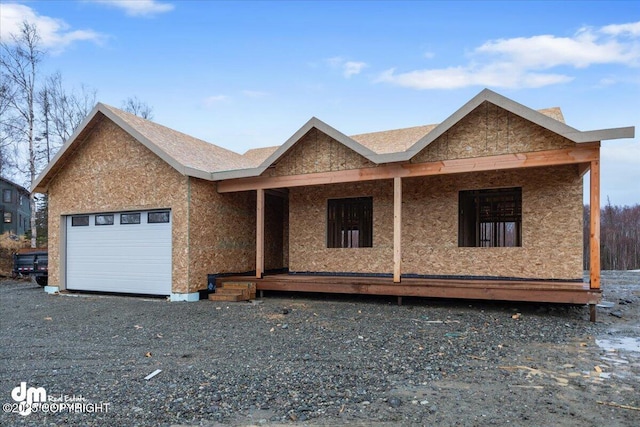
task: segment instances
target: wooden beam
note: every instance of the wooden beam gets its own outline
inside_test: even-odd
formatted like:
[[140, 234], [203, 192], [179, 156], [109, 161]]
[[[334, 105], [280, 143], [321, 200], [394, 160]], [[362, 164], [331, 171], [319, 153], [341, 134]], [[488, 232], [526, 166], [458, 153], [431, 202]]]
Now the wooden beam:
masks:
[[289, 193], [288, 189], [270, 189], [265, 191], [266, 194], [277, 197], [285, 199], [288, 199], [288, 195]]
[[260, 279], [263, 277], [264, 269], [264, 221], [265, 199], [264, 189], [257, 189], [256, 206], [256, 278]]
[[[392, 282], [391, 277], [317, 276], [298, 274], [277, 274], [266, 276], [256, 283], [257, 290], [333, 293], [387, 295], [399, 297], [409, 296], [520, 301], [545, 302], [577, 304], [598, 304], [601, 300], [602, 294], [600, 289], [591, 289], [587, 283], [571, 281], [543, 281], [501, 280], [414, 278], [403, 278], [401, 285]], [[252, 281], [251, 276], [217, 278], [217, 285], [224, 281]]]
[[590, 170], [590, 258], [590, 289], [600, 289], [600, 169], [599, 160], [592, 160]]
[[423, 163], [394, 163], [381, 165], [376, 167], [285, 176], [267, 177], [253, 177], [232, 179], [217, 182], [218, 193], [245, 191], [257, 189], [267, 189], [293, 187], [386, 179], [390, 179], [398, 177], [412, 177], [458, 173], [488, 171], [573, 164], [577, 164], [599, 160], [599, 143], [583, 143], [570, 148], [532, 152], [440, 161]]
[[394, 180], [394, 210], [393, 243], [393, 262], [394, 266], [393, 275], [393, 282], [397, 283], [401, 282], [401, 265], [402, 261], [401, 252], [402, 230], [401, 226], [402, 218], [402, 178], [396, 177]]
[[589, 172], [591, 164], [590, 162], [588, 163], [582, 163], [578, 165], [579, 170], [578, 168], [580, 178], [583, 178], [586, 173]]

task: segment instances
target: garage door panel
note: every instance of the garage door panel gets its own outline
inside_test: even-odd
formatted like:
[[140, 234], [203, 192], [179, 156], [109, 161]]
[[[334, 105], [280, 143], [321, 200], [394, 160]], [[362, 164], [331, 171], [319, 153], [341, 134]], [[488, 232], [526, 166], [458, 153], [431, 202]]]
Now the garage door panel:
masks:
[[72, 226], [72, 217], [67, 218], [67, 288], [73, 290], [83, 290], [168, 295], [171, 291], [171, 223], [147, 223], [147, 212], [141, 212], [139, 224], [120, 224], [120, 214], [115, 212], [113, 225], [95, 225], [95, 215], [90, 215], [89, 226]]

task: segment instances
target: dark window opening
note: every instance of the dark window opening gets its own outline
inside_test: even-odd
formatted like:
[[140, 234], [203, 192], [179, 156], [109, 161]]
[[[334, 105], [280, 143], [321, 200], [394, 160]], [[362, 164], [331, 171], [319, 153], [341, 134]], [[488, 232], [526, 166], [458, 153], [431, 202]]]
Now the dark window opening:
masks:
[[13, 196], [13, 193], [11, 189], [4, 189], [3, 192], [3, 203], [11, 203], [13, 199], [12, 194]]
[[105, 214], [101, 215], [96, 215], [95, 218], [95, 224], [96, 226], [107, 225], [113, 225], [114, 223], [114, 215], [112, 214]]
[[170, 221], [170, 212], [166, 211], [167, 212], [149, 212], [148, 214], [148, 218], [147, 222], [150, 223], [169, 223]]
[[140, 221], [141, 217], [140, 213], [124, 213], [120, 215], [120, 224], [140, 224]]
[[347, 248], [372, 247], [373, 216], [372, 214], [373, 206], [372, 197], [364, 197], [360, 198], [336, 199], [328, 199], [327, 222], [327, 248]]
[[522, 193], [521, 188], [515, 188], [484, 190], [460, 191], [459, 196], [459, 247], [522, 247], [521, 237], [522, 233]]
[[76, 216], [72, 217], [72, 226], [89, 226], [89, 217], [90, 216], [87, 215], [83, 216]]

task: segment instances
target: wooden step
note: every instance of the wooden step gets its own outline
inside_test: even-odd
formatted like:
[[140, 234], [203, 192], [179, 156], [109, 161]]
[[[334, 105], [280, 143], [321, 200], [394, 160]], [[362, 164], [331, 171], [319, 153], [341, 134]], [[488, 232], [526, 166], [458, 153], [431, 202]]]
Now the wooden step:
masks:
[[220, 289], [229, 289], [247, 291], [247, 299], [256, 299], [256, 283], [254, 282], [230, 281], [228, 282], [223, 282], [220, 286], [216, 291], [216, 292]]
[[211, 301], [225, 301], [232, 302], [245, 301], [248, 299], [241, 293], [220, 293], [216, 292], [216, 293], [209, 294], [208, 299]]
[[242, 295], [243, 299], [247, 300], [250, 299], [250, 293], [248, 289], [237, 289], [221, 288], [217, 288], [215, 294], [226, 295], [238, 295], [236, 294]]

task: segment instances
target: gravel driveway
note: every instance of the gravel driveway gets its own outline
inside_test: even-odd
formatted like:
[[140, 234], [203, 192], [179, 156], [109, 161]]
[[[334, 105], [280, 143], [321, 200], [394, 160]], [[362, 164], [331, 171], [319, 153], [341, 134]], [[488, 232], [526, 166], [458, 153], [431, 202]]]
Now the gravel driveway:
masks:
[[[35, 284], [10, 281], [0, 282], [0, 401], [4, 404], [0, 419], [1, 426], [32, 425], [36, 426], [303, 425], [412, 426], [429, 425], [608, 426], [640, 426], [640, 273], [613, 272], [602, 275], [608, 307], [598, 307], [598, 323], [588, 323], [588, 307], [405, 298], [402, 306], [395, 305], [396, 298], [268, 293], [260, 303], [169, 303], [162, 299], [92, 295], [47, 295]], [[48, 414], [43, 407], [27, 415], [17, 414], [12, 389], [21, 398], [21, 381], [28, 387], [43, 387], [49, 399]], [[149, 379], [144, 379], [159, 368], [161, 372]]]

